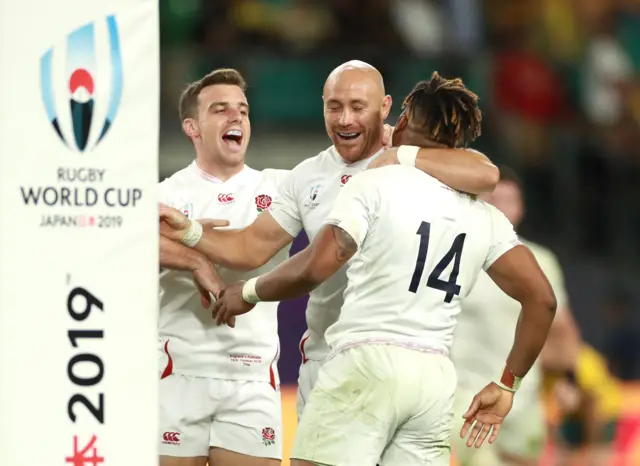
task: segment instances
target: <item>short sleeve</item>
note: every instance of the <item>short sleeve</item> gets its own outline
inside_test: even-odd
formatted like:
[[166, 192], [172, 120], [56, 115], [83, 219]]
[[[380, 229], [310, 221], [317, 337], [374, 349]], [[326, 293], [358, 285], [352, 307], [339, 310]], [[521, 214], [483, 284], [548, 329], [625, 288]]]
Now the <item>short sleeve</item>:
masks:
[[487, 204], [488, 210], [490, 217], [490, 225], [491, 233], [490, 243], [486, 258], [483, 267], [485, 271], [489, 269], [494, 262], [508, 251], [521, 244], [516, 233], [512, 225], [503, 213], [496, 208]]
[[287, 233], [293, 237], [297, 236], [303, 227], [297, 200], [297, 186], [292, 170], [284, 176], [278, 187], [278, 193], [270, 211], [270, 214], [274, 219]]
[[377, 185], [369, 179], [372, 172], [364, 172], [353, 177], [349, 181], [341, 190], [332, 210], [325, 222], [327, 224], [338, 226], [351, 236], [356, 243], [359, 250], [371, 226], [374, 218], [372, 213], [377, 211], [377, 201], [379, 196]]

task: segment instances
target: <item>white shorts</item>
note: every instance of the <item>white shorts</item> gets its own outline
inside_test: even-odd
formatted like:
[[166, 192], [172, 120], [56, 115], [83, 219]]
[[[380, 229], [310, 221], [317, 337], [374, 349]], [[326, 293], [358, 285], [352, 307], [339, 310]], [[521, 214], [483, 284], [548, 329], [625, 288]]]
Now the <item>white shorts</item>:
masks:
[[446, 357], [397, 346], [368, 344], [346, 350], [323, 364], [316, 384], [308, 399], [296, 434], [291, 457], [331, 466], [410, 466], [416, 465], [449, 466], [453, 399], [456, 382], [456, 375], [452, 362]]
[[172, 374], [160, 381], [160, 455], [183, 457], [209, 456], [210, 447], [216, 447], [251, 456], [282, 459], [282, 416], [280, 391], [275, 389], [267, 382], [215, 379]]
[[463, 422], [462, 416], [466, 411], [476, 393], [461, 389], [456, 394], [454, 417], [456, 421], [454, 426], [453, 441], [456, 457], [462, 466], [499, 466], [502, 462], [499, 454], [505, 454], [527, 460], [538, 460], [543, 452], [546, 440], [546, 427], [543, 407], [540, 400], [536, 395], [528, 396], [524, 392], [519, 399], [520, 392], [515, 394], [513, 408], [504, 421], [497, 440], [492, 446], [486, 443], [479, 449], [465, 447], [466, 439], [460, 439], [459, 432]]
[[320, 361], [308, 360], [300, 366], [299, 372], [297, 394], [297, 411], [298, 421], [300, 421], [304, 408], [313, 388], [317, 381], [320, 369], [324, 363]]

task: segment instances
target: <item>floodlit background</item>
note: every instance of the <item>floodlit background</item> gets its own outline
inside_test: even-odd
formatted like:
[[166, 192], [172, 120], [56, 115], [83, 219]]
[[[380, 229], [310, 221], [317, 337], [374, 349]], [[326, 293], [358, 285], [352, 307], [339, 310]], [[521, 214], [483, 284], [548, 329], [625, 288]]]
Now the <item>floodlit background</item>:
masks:
[[[380, 69], [395, 103], [390, 123], [394, 124], [402, 99], [418, 80], [428, 79], [434, 70], [447, 77], [461, 76], [468, 87], [480, 95], [485, 118], [483, 135], [475, 146], [495, 162], [508, 164], [519, 172], [526, 185], [527, 214], [520, 234], [552, 248], [561, 259], [573, 308], [585, 339], [607, 357], [612, 371], [625, 384], [628, 414], [632, 418], [636, 409], [634, 380], [640, 379], [640, 119], [640, 1], [631, 0], [161, 0], [162, 81], [161, 179], [192, 162], [192, 147], [181, 134], [177, 111], [178, 95], [186, 84], [217, 67], [236, 67], [248, 79], [253, 133], [247, 162], [254, 168], [291, 168], [330, 144], [324, 131], [321, 95], [323, 80], [334, 67], [350, 58], [367, 61]], [[294, 387], [299, 361], [297, 342], [304, 329], [304, 300], [281, 305], [280, 331], [282, 340], [281, 373], [283, 384]], [[293, 430], [290, 392], [285, 389], [285, 409]]]

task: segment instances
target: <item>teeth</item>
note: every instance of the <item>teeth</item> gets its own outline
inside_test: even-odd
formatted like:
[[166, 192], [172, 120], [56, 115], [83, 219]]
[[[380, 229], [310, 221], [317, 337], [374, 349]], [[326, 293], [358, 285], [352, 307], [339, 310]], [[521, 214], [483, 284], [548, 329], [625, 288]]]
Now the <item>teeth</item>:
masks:
[[357, 135], [359, 133], [352, 132], [354, 133], [337, 133], [341, 136], [346, 137], [352, 137]]
[[226, 135], [224, 136], [242, 137], [242, 132], [239, 130], [235, 130], [235, 129], [234, 130], [230, 130], [224, 134]]

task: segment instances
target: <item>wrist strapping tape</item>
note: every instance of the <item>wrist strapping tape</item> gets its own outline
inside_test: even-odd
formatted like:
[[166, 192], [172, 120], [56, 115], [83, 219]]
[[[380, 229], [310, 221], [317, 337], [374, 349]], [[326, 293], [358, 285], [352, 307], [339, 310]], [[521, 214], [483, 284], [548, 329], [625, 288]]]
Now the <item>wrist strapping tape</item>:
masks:
[[514, 375], [506, 365], [500, 379], [496, 384], [501, 388], [505, 390], [509, 391], [513, 393], [517, 392], [522, 382], [522, 378]]
[[242, 296], [243, 300], [250, 304], [256, 304], [261, 301], [256, 291], [256, 286], [258, 278], [250, 278], [244, 285], [242, 289]]
[[417, 156], [420, 149], [419, 147], [415, 146], [401, 145], [397, 150], [397, 158], [400, 165], [404, 165], [408, 166], [415, 167], [416, 161]]
[[201, 238], [203, 233], [203, 226], [199, 222], [195, 220], [191, 220], [189, 228], [185, 233], [180, 241], [183, 244], [191, 248], [195, 247]]

